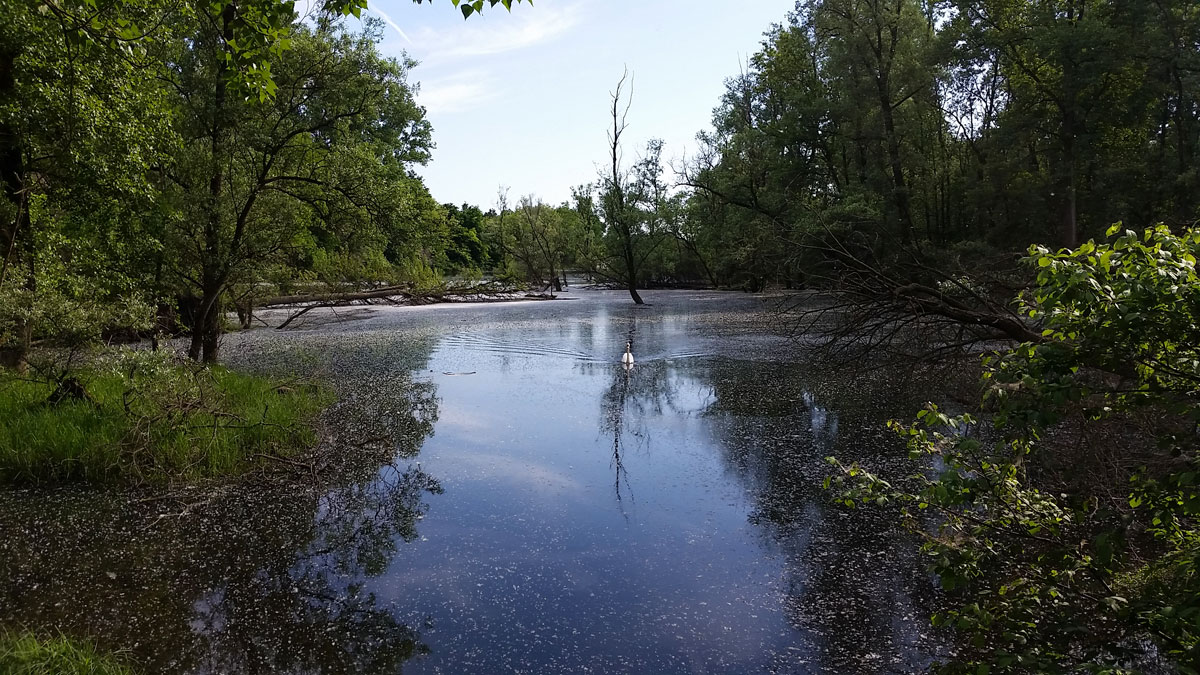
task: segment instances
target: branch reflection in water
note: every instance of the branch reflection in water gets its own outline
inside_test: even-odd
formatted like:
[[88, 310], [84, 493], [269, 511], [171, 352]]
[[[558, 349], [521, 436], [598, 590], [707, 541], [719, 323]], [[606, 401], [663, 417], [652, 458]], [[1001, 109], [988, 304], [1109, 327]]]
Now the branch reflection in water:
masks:
[[628, 440], [632, 437], [634, 449], [646, 456], [650, 456], [653, 439], [651, 419], [663, 417], [664, 412], [684, 413], [675, 402], [680, 392], [680, 382], [676, 381], [682, 374], [673, 363], [663, 360], [643, 361], [635, 366], [615, 365], [610, 367], [611, 379], [600, 400], [600, 435], [612, 438], [612, 467], [614, 471], [614, 495], [625, 516], [624, 499], [633, 500], [627, 467]]

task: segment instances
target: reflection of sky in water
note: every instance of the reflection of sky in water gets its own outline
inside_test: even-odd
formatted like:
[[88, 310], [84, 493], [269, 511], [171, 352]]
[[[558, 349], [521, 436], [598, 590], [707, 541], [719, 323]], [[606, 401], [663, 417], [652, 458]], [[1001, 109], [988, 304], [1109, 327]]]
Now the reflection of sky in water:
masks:
[[[82, 625], [105, 642], [147, 653], [165, 670], [273, 672], [393, 672], [399, 663], [407, 673], [578, 672], [707, 673], [908, 672], [923, 662], [921, 602], [908, 590], [925, 584], [918, 565], [874, 517], [829, 507], [818, 489], [825, 455], [854, 451], [861, 433], [804, 387], [793, 366], [773, 359], [783, 346], [755, 331], [756, 300], [739, 294], [693, 293], [653, 294], [651, 307], [634, 308], [621, 293], [578, 293], [568, 302], [382, 310], [368, 320], [277, 334], [260, 332], [231, 336], [228, 351], [253, 367], [325, 373], [353, 394], [343, 397], [344, 452], [380, 458], [314, 498], [238, 497], [209, 516], [179, 520], [177, 533], [149, 529], [144, 542], [113, 536], [66, 544], [74, 531], [42, 534], [49, 542], [18, 541], [18, 549], [63, 567], [60, 575], [84, 586], [83, 602], [112, 600], [92, 579], [83, 556], [68, 563], [48, 552], [53, 542], [108, 556], [175, 589], [182, 602], [153, 619], [165, 627], [177, 619], [183, 630], [146, 629], [135, 648], [120, 630]], [[0, 627], [12, 620], [76, 625], [52, 608], [53, 589], [6, 607], [0, 594]], [[132, 632], [148, 611], [143, 598], [125, 607]], [[616, 361], [630, 338], [638, 365], [627, 373]], [[289, 659], [279, 658], [295, 641], [320, 643]], [[20, 580], [36, 576], [31, 561], [10, 570]], [[379, 440], [350, 451], [359, 436]]]
[[[782, 438], [774, 427], [743, 428], [757, 417], [758, 400], [742, 401], [732, 413], [721, 408], [721, 395], [783, 396], [753, 381], [757, 367], [740, 361], [736, 341], [714, 340], [708, 326], [680, 307], [659, 310], [580, 302], [571, 320], [488, 322], [463, 326], [441, 339], [424, 369], [437, 385], [440, 417], [418, 460], [445, 488], [420, 525], [421, 540], [398, 551], [387, 573], [370, 583], [375, 594], [409, 610], [405, 622], [427, 621], [422, 637], [432, 654], [408, 665], [409, 672], [452, 672], [485, 668], [539, 672], [574, 670], [653, 672], [809, 672], [832, 668], [834, 663], [888, 669], [887, 653], [903, 646], [883, 644], [830, 658], [820, 652], [844, 648], [849, 641], [829, 640], [826, 631], [859, 634], [855, 615], [817, 617], [848, 625], [803, 626], [794, 614], [809, 589], [803, 568], [825, 560], [839, 564], [835, 548], [813, 555], [810, 546], [818, 536], [829, 547], [830, 532], [802, 524], [825, 516], [799, 474], [780, 486], [778, 453], [803, 453], [806, 466], [832, 452], [838, 435], [838, 416], [801, 390], [782, 411], [771, 401], [772, 415], [793, 425]], [[787, 506], [791, 520], [781, 538], [766, 539], [757, 520], [764, 490], [803, 490], [809, 498]], [[616, 362], [626, 339], [632, 339], [638, 365], [628, 374]], [[721, 392], [721, 379], [740, 382], [746, 391]], [[871, 603], [870, 612], [894, 612], [892, 607]], [[907, 619], [889, 632], [908, 633]]]

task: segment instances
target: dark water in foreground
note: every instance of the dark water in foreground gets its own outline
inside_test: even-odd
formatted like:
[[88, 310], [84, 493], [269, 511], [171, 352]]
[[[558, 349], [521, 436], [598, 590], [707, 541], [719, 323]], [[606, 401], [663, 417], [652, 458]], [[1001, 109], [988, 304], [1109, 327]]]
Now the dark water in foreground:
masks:
[[[871, 514], [832, 507], [819, 488], [826, 455], [870, 459], [897, 452], [879, 423], [911, 404], [889, 397], [892, 386], [870, 378], [814, 377], [814, 365], [788, 361], [789, 346], [763, 332], [760, 301], [740, 294], [669, 292], [648, 294], [652, 307], [634, 308], [623, 293], [574, 291], [574, 301], [362, 310], [354, 321], [229, 336], [225, 351], [232, 364], [257, 370], [319, 375], [336, 384], [343, 399], [326, 421], [330, 453], [342, 467], [324, 474], [160, 495], [71, 490], [0, 492], [0, 627], [57, 630], [91, 637], [105, 647], [125, 649], [151, 672], [237, 673], [768, 673], [913, 672], [935, 652], [926, 618], [930, 584], [910, 546]], [[628, 372], [617, 361], [630, 337], [639, 363]]]

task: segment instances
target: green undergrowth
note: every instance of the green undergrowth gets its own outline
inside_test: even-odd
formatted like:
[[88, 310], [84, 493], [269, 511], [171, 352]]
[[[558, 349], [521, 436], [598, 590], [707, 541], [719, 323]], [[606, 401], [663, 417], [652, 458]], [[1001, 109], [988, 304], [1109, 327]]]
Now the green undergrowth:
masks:
[[73, 640], [64, 636], [41, 640], [30, 634], [0, 634], [0, 673], [7, 675], [134, 675], [135, 671], [121, 661], [118, 657], [100, 652], [90, 642]]
[[[244, 374], [217, 367], [205, 368], [148, 354], [127, 353], [104, 359], [70, 374], [83, 391], [62, 397], [64, 375], [53, 378], [20, 377], [12, 373], [0, 373], [0, 482], [33, 483], [52, 481], [151, 481], [175, 478], [197, 478], [236, 475], [271, 461], [271, 456], [286, 456], [312, 446], [316, 438], [310, 422], [332, 398], [327, 390], [310, 384]], [[61, 400], [53, 403], [57, 391]]]

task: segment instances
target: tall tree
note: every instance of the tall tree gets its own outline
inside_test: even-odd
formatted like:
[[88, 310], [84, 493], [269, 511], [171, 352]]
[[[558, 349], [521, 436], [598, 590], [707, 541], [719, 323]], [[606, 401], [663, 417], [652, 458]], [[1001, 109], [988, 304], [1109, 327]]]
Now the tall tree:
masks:
[[609, 242], [610, 256], [603, 264], [605, 274], [621, 281], [627, 288], [635, 304], [645, 304], [638, 291], [639, 275], [646, 260], [663, 241], [659, 208], [666, 193], [662, 181], [661, 155], [662, 141], [653, 140], [648, 143], [645, 156], [631, 168], [624, 166], [622, 137], [628, 126], [627, 117], [633, 95], [623, 93], [629, 75], [626, 70], [611, 95], [610, 112], [611, 126], [608, 132], [608, 166], [599, 178], [599, 213]]
[[382, 228], [395, 217], [411, 187], [409, 166], [428, 160], [431, 132], [405, 78], [412, 63], [384, 58], [377, 53], [378, 26], [355, 36], [330, 23], [294, 27], [289, 50], [278, 59], [273, 75], [278, 94], [268, 103], [230, 96], [223, 70], [225, 44], [223, 16], [209, 16], [198, 24], [193, 39], [182, 44], [171, 79], [176, 92], [184, 149], [178, 161], [165, 171], [173, 182], [172, 195], [184, 215], [173, 223], [171, 235], [178, 243], [175, 273], [197, 296], [190, 356], [210, 363], [218, 359], [224, 292], [256, 266], [286, 251], [306, 225], [316, 222], [329, 229]]
[[[56, 319], [65, 325], [67, 304], [51, 309], [44, 301], [68, 274], [77, 280], [66, 285], [87, 286], [73, 269], [57, 264], [56, 253], [65, 251], [63, 236], [76, 240], [82, 249], [114, 255], [122, 238], [130, 249], [139, 249], [146, 241], [136, 226], [152, 191], [145, 170], [173, 145], [165, 100], [153, 79], [153, 65], [80, 37], [61, 17], [21, 2], [0, 2], [0, 118], [0, 180], [4, 193], [0, 205], [0, 289], [0, 365], [23, 368], [36, 330], [52, 328]], [[127, 292], [95, 277], [98, 267], [76, 270], [92, 278], [90, 299], [111, 298], [104, 291]], [[112, 269], [128, 268], [127, 260], [113, 259]], [[137, 19], [137, 13], [112, 11], [113, 15]]]

